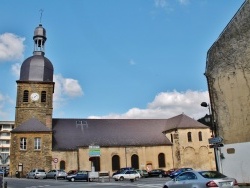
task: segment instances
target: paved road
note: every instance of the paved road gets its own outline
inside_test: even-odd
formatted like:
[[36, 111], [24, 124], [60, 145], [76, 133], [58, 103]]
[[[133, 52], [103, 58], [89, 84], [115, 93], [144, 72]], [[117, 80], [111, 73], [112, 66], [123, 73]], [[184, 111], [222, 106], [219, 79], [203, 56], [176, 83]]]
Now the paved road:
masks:
[[100, 188], [98, 187], [107, 188], [117, 188], [121, 187], [136, 188], [162, 188], [164, 183], [168, 179], [164, 178], [146, 178], [138, 179], [140, 180], [133, 182], [128, 181], [130, 180], [120, 181], [114, 181], [112, 178], [109, 182], [107, 179], [103, 182], [102, 181], [98, 182], [86, 182], [82, 181], [78, 182], [69, 182], [66, 180], [41, 179], [26, 179], [10, 178], [6, 178], [5, 181], [7, 181], [7, 187], [10, 188], [49, 188], [47, 187], [56, 188], [78, 188], [82, 187], [87, 188]]
[[[167, 178], [146, 178], [138, 179], [140, 180], [134, 182], [126, 181], [114, 181], [112, 178], [109, 182], [107, 179], [103, 182], [102, 181], [98, 182], [86, 182], [82, 181], [78, 182], [69, 182], [66, 180], [41, 179], [30, 179], [20, 178], [22, 179], [14, 178], [5, 178], [5, 181], [7, 181], [7, 188], [49, 188], [47, 187], [54, 188], [83, 188], [81, 187], [88, 188], [122, 188], [120, 187], [129, 188], [162, 188], [164, 183], [167, 181]], [[241, 188], [250, 188], [250, 186], [241, 186]]]

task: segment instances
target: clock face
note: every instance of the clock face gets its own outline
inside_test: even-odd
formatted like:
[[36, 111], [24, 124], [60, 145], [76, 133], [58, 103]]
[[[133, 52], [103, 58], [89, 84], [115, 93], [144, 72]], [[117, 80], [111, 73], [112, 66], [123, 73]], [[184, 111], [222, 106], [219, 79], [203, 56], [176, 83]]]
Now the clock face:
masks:
[[32, 101], [36, 101], [39, 100], [39, 94], [37, 93], [32, 93], [31, 95], [31, 99]]

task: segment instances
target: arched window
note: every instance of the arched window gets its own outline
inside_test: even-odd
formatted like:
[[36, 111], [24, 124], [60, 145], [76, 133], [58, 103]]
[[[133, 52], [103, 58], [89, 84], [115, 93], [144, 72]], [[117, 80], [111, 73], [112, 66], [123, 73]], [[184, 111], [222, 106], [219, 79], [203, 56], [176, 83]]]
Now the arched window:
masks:
[[23, 95], [23, 102], [28, 102], [29, 100], [29, 91], [28, 90], [24, 90]]
[[63, 161], [60, 161], [60, 169], [65, 170], [65, 161], [61, 160]]
[[114, 155], [112, 158], [112, 170], [119, 170], [120, 168], [120, 157], [118, 155]]
[[138, 155], [135, 154], [131, 156], [131, 166], [136, 169], [139, 169], [139, 159]]
[[199, 140], [200, 141], [202, 141], [202, 132], [200, 130], [198, 134]]
[[188, 141], [188, 142], [192, 142], [192, 137], [191, 132], [189, 132], [187, 133]]
[[42, 91], [41, 94], [41, 102], [46, 102], [46, 91]]
[[160, 153], [158, 156], [158, 160], [159, 168], [163, 168], [166, 167], [165, 160], [165, 154], [164, 153]]

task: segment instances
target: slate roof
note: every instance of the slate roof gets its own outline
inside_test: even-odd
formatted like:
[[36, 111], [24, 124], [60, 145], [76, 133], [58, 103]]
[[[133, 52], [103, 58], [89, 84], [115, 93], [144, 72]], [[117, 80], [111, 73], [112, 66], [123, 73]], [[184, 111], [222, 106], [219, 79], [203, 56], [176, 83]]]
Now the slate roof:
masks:
[[168, 145], [173, 145], [163, 133], [164, 132], [171, 129], [178, 128], [208, 128], [208, 127], [185, 115], [182, 114], [169, 119], [60, 119], [54, 118], [52, 122], [53, 126], [53, 150], [75, 150], [79, 147], [87, 147], [91, 145], [98, 145], [102, 147], [134, 146], [145, 146]]
[[34, 55], [26, 59], [22, 64], [20, 74], [20, 81], [38, 81], [53, 82], [53, 73], [54, 71], [53, 66], [49, 59], [44, 56], [41, 52], [34, 52]]
[[32, 118], [27, 121], [23, 123], [16, 128], [11, 131], [11, 133], [17, 133], [34, 132], [49, 132], [53, 131], [45, 126], [47, 125], [45, 125], [38, 120], [34, 118]]
[[167, 129], [164, 131], [167, 132], [172, 131], [174, 129], [190, 129], [195, 128], [193, 129], [200, 128], [198, 129], [207, 128], [209, 127], [189, 117], [184, 114], [180, 114], [180, 115], [170, 118], [166, 120], [167, 122]]

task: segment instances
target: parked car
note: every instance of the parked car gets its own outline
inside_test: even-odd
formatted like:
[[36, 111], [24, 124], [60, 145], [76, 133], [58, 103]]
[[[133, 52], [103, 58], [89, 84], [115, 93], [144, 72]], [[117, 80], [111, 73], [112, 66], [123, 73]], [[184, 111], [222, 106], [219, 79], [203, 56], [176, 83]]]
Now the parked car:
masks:
[[181, 173], [186, 171], [193, 170], [192, 168], [180, 168], [176, 170], [169, 174], [169, 177], [173, 179], [174, 178], [177, 176]]
[[147, 178], [149, 175], [147, 171], [145, 170], [136, 169], [136, 171], [140, 174], [142, 178]]
[[9, 170], [5, 169], [0, 169], [0, 175], [3, 176], [3, 174], [5, 178], [6, 177], [9, 175]]
[[177, 168], [172, 168], [174, 169], [170, 169], [166, 171], [166, 176], [170, 176], [171, 173], [177, 170]]
[[166, 177], [167, 176], [167, 172], [165, 170], [161, 169], [154, 169], [148, 172], [149, 177]]
[[123, 181], [124, 179], [133, 180], [137, 180], [141, 177], [139, 173], [137, 171], [133, 170], [124, 170], [124, 171], [118, 174], [116, 174], [112, 176], [115, 181], [119, 181], [117, 180]]
[[67, 173], [63, 170], [51, 170], [46, 173], [46, 178], [55, 178], [53, 179], [59, 178], [57, 179], [61, 178], [66, 179]]
[[121, 168], [115, 172], [114, 172], [112, 176], [120, 173], [126, 170], [134, 170], [134, 168], [130, 167], [123, 167], [125, 168]]
[[173, 179], [168, 181], [164, 184], [163, 188], [184, 188], [197, 187], [201, 188], [216, 187], [235, 188], [239, 188], [238, 184], [236, 180], [236, 179], [228, 177], [227, 176], [216, 171], [199, 171], [189, 170], [191, 171], [187, 171], [183, 172]]
[[46, 173], [44, 169], [35, 169], [31, 170], [31, 171], [27, 173], [26, 178], [30, 178], [35, 179], [42, 178], [42, 179], [46, 178]]
[[88, 172], [90, 171], [86, 171], [82, 170], [80, 171], [77, 172], [77, 173], [69, 175], [68, 174], [66, 178], [68, 181], [72, 181], [73, 182], [79, 180], [83, 180], [88, 181]]
[[69, 171], [68, 171], [67, 175], [70, 175], [75, 174], [79, 171], [77, 170], [71, 170]]

